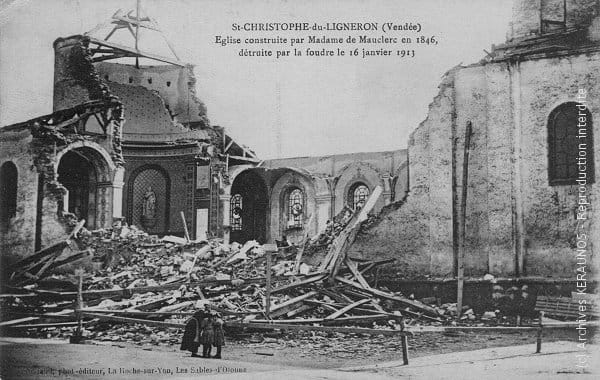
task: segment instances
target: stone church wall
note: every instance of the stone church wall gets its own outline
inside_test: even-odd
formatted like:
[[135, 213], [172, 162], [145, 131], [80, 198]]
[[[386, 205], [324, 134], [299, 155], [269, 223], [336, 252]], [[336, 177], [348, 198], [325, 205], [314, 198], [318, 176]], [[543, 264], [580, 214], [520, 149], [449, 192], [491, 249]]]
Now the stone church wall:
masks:
[[[516, 275], [574, 277], [577, 221], [575, 217], [578, 191], [576, 186], [550, 186], [548, 178], [548, 117], [554, 108], [567, 101], [576, 101], [579, 89], [587, 90], [592, 118], [597, 119], [600, 109], [595, 97], [600, 91], [598, 83], [600, 54], [581, 54], [525, 61], [518, 64], [503, 62], [459, 68], [448, 74], [430, 108], [428, 117], [411, 135], [408, 158], [410, 190], [406, 205], [384, 216], [378, 225], [361, 235], [352, 249], [353, 253], [371, 257], [393, 257], [397, 259], [395, 270], [410, 278], [428, 275], [436, 277], [452, 276], [456, 263], [452, 245], [453, 225], [458, 219], [462, 194], [463, 158], [466, 125], [470, 122], [473, 128], [470, 148], [466, 215], [465, 272], [466, 276], [480, 276], [486, 273], [505, 276]], [[588, 235], [587, 248], [590, 256], [599, 243], [597, 214], [592, 211], [583, 227]], [[595, 183], [587, 188], [592, 210], [598, 197], [598, 187]], [[600, 143], [596, 131], [594, 151], [598, 158]], [[456, 188], [452, 190], [453, 172]]]
[[430, 274], [449, 275], [452, 270], [452, 144], [454, 109], [454, 76], [452, 72], [445, 76], [440, 86], [440, 91], [429, 108], [428, 116], [410, 136], [408, 147], [408, 170], [410, 191], [405, 203], [399, 210], [381, 214], [382, 220], [377, 226], [358, 236], [357, 240], [350, 250], [350, 255], [372, 258], [393, 258], [398, 259], [395, 264], [386, 268], [398, 272], [405, 278], [419, 278]]
[[5, 131], [0, 134], [0, 166], [8, 162], [14, 163], [17, 168], [17, 204], [16, 215], [11, 219], [6, 232], [0, 235], [0, 254], [14, 256], [24, 256], [34, 251], [35, 243], [35, 237], [38, 183], [38, 176], [34, 165], [31, 145], [32, 137], [28, 129], [18, 131]]

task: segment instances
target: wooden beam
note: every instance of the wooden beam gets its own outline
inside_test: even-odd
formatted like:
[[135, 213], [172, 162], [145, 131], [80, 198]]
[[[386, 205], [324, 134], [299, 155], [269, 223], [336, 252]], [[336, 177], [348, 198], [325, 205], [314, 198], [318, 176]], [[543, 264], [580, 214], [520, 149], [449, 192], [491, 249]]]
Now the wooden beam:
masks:
[[324, 319], [327, 320], [335, 319], [351, 310], [356, 307], [366, 303], [370, 302], [370, 299], [363, 299], [346, 306], [339, 310], [331, 314]]
[[268, 329], [267, 330], [277, 329], [284, 330], [309, 331], [314, 331], [335, 332], [351, 334], [383, 335], [392, 336], [412, 336], [412, 333], [398, 330], [382, 329], [357, 328], [351, 327], [323, 326], [297, 325], [293, 324], [271, 323], [253, 323], [229, 322], [226, 325], [232, 328]]
[[249, 322], [252, 323], [269, 323], [273, 322], [276, 323], [303, 324], [314, 324], [316, 323], [324, 325], [336, 325], [349, 323], [370, 322], [381, 320], [389, 319], [388, 315], [377, 314], [379, 315], [359, 315], [336, 318], [337, 319], [311, 318], [281, 319], [274, 321], [270, 320], [258, 319], [254, 319]]
[[315, 296], [319, 293], [315, 291], [311, 291], [311, 292], [306, 293], [299, 296], [286, 301], [280, 304], [276, 305], [274, 305], [271, 309], [272, 313], [278, 310], [287, 306], [293, 305], [303, 301], [304, 300]]
[[[114, 296], [129, 297], [133, 294], [137, 293], [156, 292], [178, 289], [182, 285], [186, 285], [192, 287], [198, 286], [203, 287], [226, 285], [232, 285], [232, 280], [205, 280], [207, 281], [185, 282], [180, 282], [153, 286], [139, 287], [124, 289], [91, 290], [83, 291], [84, 299], [101, 298], [109, 298]], [[34, 292], [41, 296], [45, 296], [50, 298], [71, 299], [77, 297], [77, 292], [60, 292], [35, 289]], [[243, 279], [243, 285], [254, 284], [261, 284], [265, 282], [265, 277]], [[273, 277], [276, 280], [288, 279], [286, 276]], [[185, 280], [185, 277], [180, 278]]]
[[[17, 325], [9, 326], [10, 328], [19, 329], [47, 328], [68, 327], [78, 326], [80, 322], [58, 322], [56, 323], [43, 323], [35, 324]], [[83, 325], [90, 323], [92, 321], [83, 321], [82, 324]]]
[[404, 305], [414, 308], [432, 316], [438, 317], [439, 316], [438, 312], [434, 309], [426, 305], [419, 302], [395, 295], [384, 292], [380, 290], [371, 288], [367, 289], [362, 288], [360, 284], [354, 282], [338, 276], [334, 279], [338, 281], [359, 289], [372, 295], [375, 296], [397, 302]]
[[268, 319], [270, 317], [271, 305], [271, 292], [272, 288], [271, 283], [272, 259], [272, 255], [273, 251], [277, 252], [277, 246], [269, 244], [264, 246], [263, 245], [264, 249], [266, 258], [265, 278], [266, 276], [265, 293], [265, 314]]
[[26, 317], [24, 318], [17, 319], [13, 320], [5, 321], [0, 322], [0, 327], [10, 326], [13, 325], [17, 325], [21, 323], [27, 322], [31, 322], [36, 321], [40, 319], [40, 317]]
[[182, 62], [158, 55], [146, 52], [140, 50], [136, 50], [123, 45], [94, 38], [90, 38], [90, 42], [100, 46], [110, 47], [118, 50], [133, 54], [138, 57], [143, 57], [151, 59], [158, 61], [172, 64], [181, 67], [185, 67], [185, 64]]
[[315, 306], [306, 304], [304, 304], [302, 305], [296, 309], [289, 312], [286, 315], [288, 318], [303, 314], [304, 313], [311, 310], [315, 309]]
[[353, 275], [362, 286], [367, 289], [371, 288], [367, 281], [366, 281], [362, 275], [358, 270], [356, 263], [355, 263], [351, 260], [347, 258], [346, 258], [345, 262], [347, 267], [348, 267]]
[[130, 57], [133, 55], [125, 54], [116, 54], [112, 55], [104, 55], [91, 58], [93, 63], [100, 62], [108, 60], [116, 59], [121, 58]]
[[[324, 295], [328, 296], [330, 298], [335, 300], [340, 303], [345, 304], [346, 304], [354, 302], [355, 301], [340, 291], [331, 289], [320, 289], [319, 292]], [[366, 298], [362, 296], [361, 296], [360, 298]]]
[[271, 292], [274, 294], [279, 293], [307, 285], [320, 281], [327, 277], [327, 273], [319, 273], [313, 276], [308, 277], [297, 282], [293, 282], [275, 289]]
[[142, 316], [151, 316], [158, 317], [162, 316], [164, 317], [176, 315], [181, 316], [185, 316], [192, 315], [196, 312], [167, 311], [163, 312], [144, 311], [124, 310], [111, 310], [91, 308], [83, 308], [79, 311], [84, 312], [94, 313], [109, 314], [123, 315]]
[[347, 225], [333, 242], [328, 261], [323, 263], [324, 267], [320, 267], [320, 271], [328, 270], [330, 274], [328, 278], [332, 279], [336, 276], [342, 261], [345, 259], [346, 251], [353, 243], [363, 221], [367, 219], [368, 213], [372, 210], [383, 191], [382, 186], [377, 186], [373, 191], [367, 200], [364, 206], [358, 213], [353, 216], [348, 225]]
[[190, 237], [188, 229], [184, 211], [180, 211], [180, 215], [184, 229], [184, 234], [185, 238], [188, 243], [190, 242]]
[[113, 19], [124, 22], [123, 23], [123, 24], [119, 23], [118, 25], [122, 27], [127, 24], [131, 24], [137, 26], [151, 30], [160, 32], [160, 29], [157, 28], [147, 21], [139, 21], [139, 22], [135, 19], [127, 18], [120, 16], [113, 16]]
[[234, 141], [232, 138], [229, 143], [226, 146], [223, 151], [223, 153], [227, 153], [228, 151], [231, 147], [233, 145]]
[[[229, 158], [232, 159], [240, 160], [255, 163], [259, 163], [260, 161], [260, 160], [255, 158], [249, 157], [239, 156], [229, 155]], [[227, 155], [221, 154], [219, 154], [219, 157], [224, 158], [226, 158]]]
[[470, 142], [472, 131], [472, 124], [470, 121], [466, 124], [464, 147], [463, 165], [462, 188], [460, 208], [458, 242], [457, 275], [458, 279], [457, 290], [457, 319], [462, 315], [464, 277], [465, 244], [466, 234], [466, 211], [468, 187], [468, 172], [469, 162]]
[[115, 316], [97, 313], [82, 312], [82, 316], [107, 321], [111, 321], [121, 323], [136, 323], [143, 324], [149, 326], [164, 327], [183, 328], [186, 326], [181, 323], [177, 323], [156, 321], [144, 319], [131, 318]]

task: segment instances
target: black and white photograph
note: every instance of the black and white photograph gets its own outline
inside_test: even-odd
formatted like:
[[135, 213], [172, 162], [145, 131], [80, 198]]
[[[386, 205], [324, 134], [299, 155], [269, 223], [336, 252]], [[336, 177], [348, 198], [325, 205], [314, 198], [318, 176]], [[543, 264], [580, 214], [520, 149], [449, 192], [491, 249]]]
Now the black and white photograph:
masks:
[[0, 0], [0, 379], [350, 379], [585, 379], [600, 376], [600, 350], [597, 345], [600, 261], [593, 256], [600, 247], [600, 161], [600, 57], [600, 0]]

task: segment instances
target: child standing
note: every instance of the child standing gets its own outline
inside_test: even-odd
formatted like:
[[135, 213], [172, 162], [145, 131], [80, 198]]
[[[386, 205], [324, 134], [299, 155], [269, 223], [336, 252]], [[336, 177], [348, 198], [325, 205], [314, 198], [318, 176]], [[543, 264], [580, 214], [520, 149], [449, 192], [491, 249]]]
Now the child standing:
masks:
[[202, 332], [200, 339], [200, 343], [202, 344], [203, 348], [203, 358], [210, 358], [210, 355], [214, 338], [213, 321], [212, 315], [213, 311], [211, 311], [211, 315], [207, 315], [201, 322], [201, 326]]
[[218, 313], [213, 316], [213, 326], [214, 336], [213, 343], [217, 350], [216, 354], [213, 358], [221, 359], [221, 350], [225, 343], [223, 327], [223, 321]]

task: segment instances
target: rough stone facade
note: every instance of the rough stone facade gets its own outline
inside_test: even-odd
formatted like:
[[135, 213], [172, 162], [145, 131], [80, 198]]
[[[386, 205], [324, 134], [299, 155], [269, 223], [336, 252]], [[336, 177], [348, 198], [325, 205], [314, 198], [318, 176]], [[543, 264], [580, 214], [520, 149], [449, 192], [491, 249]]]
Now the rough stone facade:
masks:
[[[586, 220], [578, 228], [577, 211], [580, 190], [577, 185], [551, 184], [549, 176], [549, 117], [557, 107], [572, 102], [587, 105], [589, 127], [594, 132], [593, 157], [598, 157], [599, 146], [597, 120], [599, 112], [600, 46], [594, 32], [598, 14], [595, 1], [567, 1], [567, 25], [558, 31], [543, 33], [539, 30], [540, 17], [532, 17], [540, 2], [517, 1], [510, 39], [506, 44], [497, 46], [489, 57], [474, 65], [456, 67], [447, 73], [426, 119], [411, 135], [408, 150], [410, 192], [405, 205], [399, 210], [386, 215], [380, 224], [361, 236], [353, 248], [355, 254], [390, 257], [398, 259], [395, 270], [405, 278], [452, 277], [456, 272], [458, 226], [461, 210], [465, 131], [468, 122], [472, 125], [467, 187], [465, 259], [465, 275], [480, 276], [486, 273], [502, 276], [548, 276], [575, 279], [578, 232], [586, 234], [587, 265], [596, 266], [595, 251], [600, 242], [596, 208], [598, 185], [588, 183], [584, 189], [588, 202]], [[579, 95], [580, 89], [588, 94], [584, 100]], [[551, 6], [550, 2], [542, 2], [544, 7]]]
[[[93, 101], [21, 123], [5, 127], [0, 130], [0, 167], [13, 164], [16, 169], [16, 190], [14, 202], [15, 208], [13, 213], [7, 214], [3, 211], [2, 229], [0, 233], [0, 249], [5, 260], [12, 261], [63, 239], [78, 219], [86, 219], [89, 228], [110, 227], [114, 218], [120, 218], [120, 202], [123, 170], [119, 139], [113, 137], [121, 135], [121, 103], [113, 99]], [[61, 182], [61, 173], [75, 173], [77, 168], [67, 162], [68, 155], [73, 155], [90, 164], [90, 171], [87, 183], [75, 188]], [[103, 119], [104, 133], [89, 133], [86, 128], [90, 119]], [[5, 204], [7, 183], [14, 178], [0, 178], [0, 190], [3, 208]], [[74, 206], [77, 199], [86, 210], [83, 216]]]

